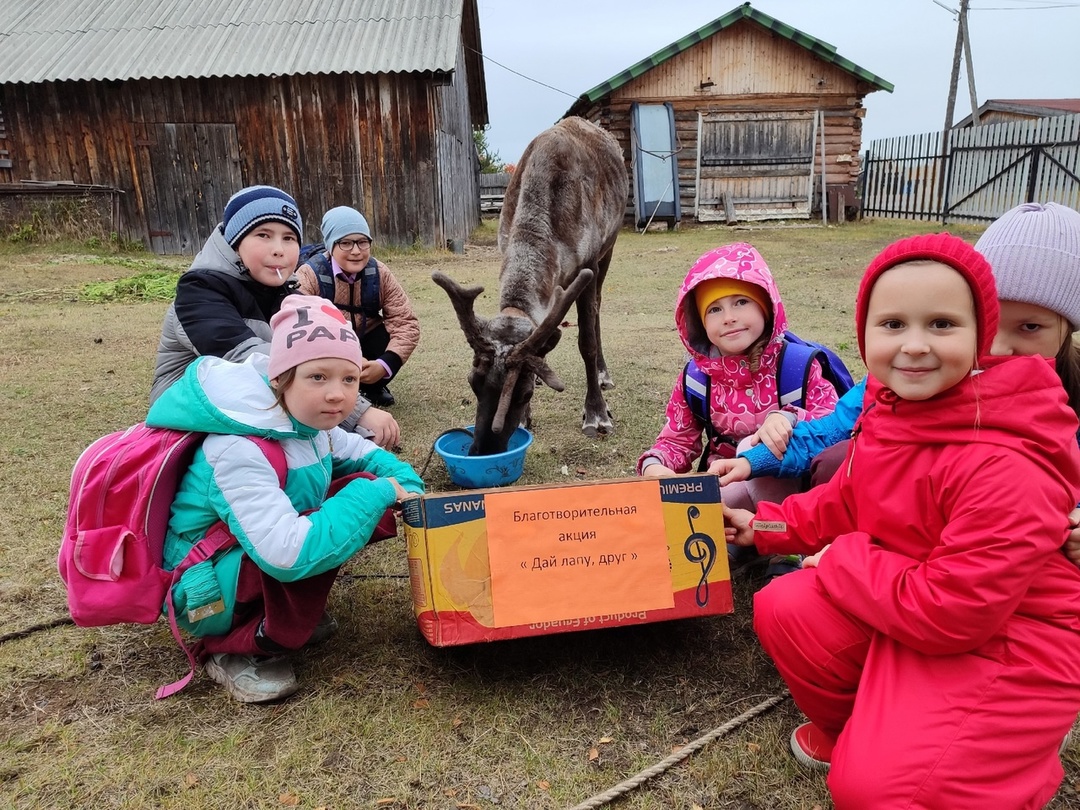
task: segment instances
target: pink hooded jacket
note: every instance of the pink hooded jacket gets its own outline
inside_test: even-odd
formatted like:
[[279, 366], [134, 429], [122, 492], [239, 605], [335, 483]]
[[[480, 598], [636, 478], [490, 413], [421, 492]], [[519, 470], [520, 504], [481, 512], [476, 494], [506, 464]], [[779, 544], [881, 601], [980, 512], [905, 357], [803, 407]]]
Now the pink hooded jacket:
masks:
[[[769, 413], [781, 409], [777, 389], [777, 363], [787, 322], [779, 292], [766, 264], [756, 249], [744, 242], [717, 248], [700, 257], [687, 274], [678, 297], [675, 320], [682, 341], [690, 355], [711, 379], [710, 415], [717, 432], [736, 443], [756, 431]], [[704, 281], [717, 278], [730, 278], [754, 284], [766, 291], [773, 310], [771, 338], [760, 359], [758, 371], [752, 373], [745, 355], [722, 357], [707, 337], [695, 302], [694, 289]], [[683, 389], [683, 376], [680, 372], [667, 406], [665, 423], [654, 446], [639, 458], [637, 470], [640, 475], [643, 460], [652, 456], [677, 473], [689, 472], [702, 451], [702, 428], [689, 409]], [[819, 363], [813, 361], [805, 396], [805, 408], [783, 407], [800, 421], [815, 418], [831, 413], [837, 402], [836, 390], [823, 378]], [[712, 449], [711, 457], [735, 456], [735, 445], [731, 444]]]

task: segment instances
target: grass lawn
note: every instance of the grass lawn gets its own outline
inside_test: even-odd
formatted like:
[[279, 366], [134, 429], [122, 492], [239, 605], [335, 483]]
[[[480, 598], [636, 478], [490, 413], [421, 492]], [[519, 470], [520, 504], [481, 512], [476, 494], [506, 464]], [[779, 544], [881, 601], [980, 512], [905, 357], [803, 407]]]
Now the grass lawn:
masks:
[[[164, 702], [153, 701], [154, 688], [182, 675], [185, 663], [165, 624], [84, 629], [64, 624], [0, 642], [0, 807], [25, 808], [569, 808], [596, 796], [784, 689], [753, 636], [748, 612], [754, 584], [737, 581], [734, 616], [573, 633], [460, 648], [433, 649], [421, 638], [413, 618], [404, 543], [400, 538], [377, 543], [344, 566], [329, 606], [342, 625], [334, 641], [295, 658], [302, 689], [292, 700], [268, 708], [237, 704], [200, 672], [188, 690]], [[46, 247], [0, 246], [0, 515], [0, 637], [66, 615], [65, 591], [54, 569], [72, 463], [91, 440], [144, 418], [164, 300], [90, 301], [83, 286], [187, 266], [185, 258], [99, 252], [70, 244]], [[853, 326], [854, 293], [863, 268], [878, 250], [900, 236], [936, 229], [923, 223], [881, 221], [826, 228], [804, 224], [731, 229], [722, 227], [621, 235], [604, 292], [602, 315], [605, 354], [617, 387], [607, 394], [617, 431], [596, 441], [579, 431], [584, 386], [573, 323], [548, 361], [568, 386], [563, 394], [539, 387], [533, 401], [535, 439], [520, 484], [632, 476], [635, 460], [654, 440], [684, 355], [672, 322], [677, 287], [696, 256], [726, 241], [750, 241], [775, 272], [793, 330], [836, 347], [857, 376], [861, 372]], [[499, 264], [492, 223], [484, 224], [463, 253], [381, 253], [409, 293], [422, 324], [422, 344], [392, 386], [404, 441], [401, 455], [424, 473], [430, 490], [454, 489], [431, 445], [441, 430], [471, 423], [474, 411], [466, 376], [472, 358], [446, 295], [429, 277], [438, 268], [462, 283], [486, 286], [475, 308], [480, 316], [494, 315]], [[627, 810], [831, 807], [824, 779], [802, 771], [787, 753], [787, 736], [801, 716], [789, 700], [700, 749], [688, 759], [611, 804]], [[1066, 778], [1052, 808], [1080, 807], [1080, 748], [1075, 743], [1065, 754]], [[978, 229], [953, 231], [974, 241]]]

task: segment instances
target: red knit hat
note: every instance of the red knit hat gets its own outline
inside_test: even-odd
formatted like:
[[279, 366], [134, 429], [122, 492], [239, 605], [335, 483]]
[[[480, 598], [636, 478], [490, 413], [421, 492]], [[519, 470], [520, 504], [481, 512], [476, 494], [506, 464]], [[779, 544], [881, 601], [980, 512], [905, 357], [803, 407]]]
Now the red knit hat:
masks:
[[868, 303], [871, 290], [878, 277], [887, 270], [905, 262], [923, 260], [940, 262], [954, 269], [964, 277], [971, 289], [975, 307], [977, 327], [977, 353], [980, 358], [989, 353], [998, 326], [999, 306], [994, 278], [989, 264], [984, 257], [965, 241], [948, 233], [909, 236], [886, 247], [869, 265], [862, 279], [856, 300], [856, 324], [860, 353], [865, 360], [865, 332]]

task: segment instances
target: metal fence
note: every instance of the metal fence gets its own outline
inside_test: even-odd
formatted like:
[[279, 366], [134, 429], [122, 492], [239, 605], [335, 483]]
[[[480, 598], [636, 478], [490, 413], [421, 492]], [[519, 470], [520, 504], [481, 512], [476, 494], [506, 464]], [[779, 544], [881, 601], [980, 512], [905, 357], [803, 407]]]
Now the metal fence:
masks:
[[1018, 203], [1054, 201], [1080, 210], [1080, 114], [959, 129], [945, 133], [937, 132], [872, 141], [865, 154], [860, 189], [864, 216], [955, 222], [990, 222]]

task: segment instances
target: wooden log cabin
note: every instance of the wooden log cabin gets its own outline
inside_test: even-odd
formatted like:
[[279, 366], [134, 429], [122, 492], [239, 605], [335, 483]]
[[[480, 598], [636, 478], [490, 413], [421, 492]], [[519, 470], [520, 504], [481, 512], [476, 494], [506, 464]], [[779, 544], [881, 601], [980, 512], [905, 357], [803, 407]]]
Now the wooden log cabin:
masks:
[[340, 0], [334, 3], [264, 3], [257, 0], [185, 0], [181, 3], [142, 3], [137, 0], [8, 0], [0, 26], [0, 193], [17, 194], [20, 186], [49, 181], [111, 191], [119, 200], [119, 234], [159, 253], [195, 253], [218, 222], [228, 196], [245, 185], [271, 183], [295, 195], [305, 220], [305, 240], [316, 241], [322, 212], [342, 203], [361, 209], [382, 244], [440, 246], [465, 238], [479, 222], [479, 164], [471, 132], [489, 123], [476, 0]]
[[875, 90], [892, 91], [894, 85], [838, 55], [835, 47], [774, 19], [745, 3], [581, 95], [565, 114], [586, 117], [617, 135], [631, 168], [633, 216], [639, 228], [657, 220], [673, 224], [686, 215], [700, 222], [805, 218], [820, 213], [823, 173], [828, 213], [841, 215], [856, 202], [864, 97]]

